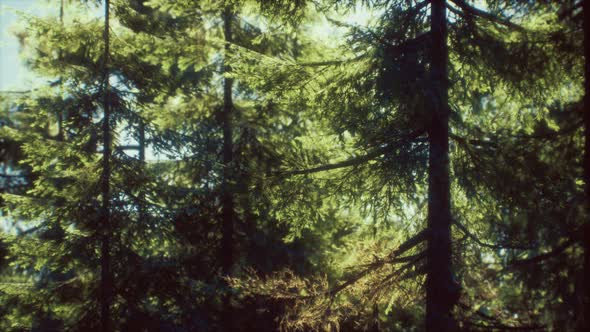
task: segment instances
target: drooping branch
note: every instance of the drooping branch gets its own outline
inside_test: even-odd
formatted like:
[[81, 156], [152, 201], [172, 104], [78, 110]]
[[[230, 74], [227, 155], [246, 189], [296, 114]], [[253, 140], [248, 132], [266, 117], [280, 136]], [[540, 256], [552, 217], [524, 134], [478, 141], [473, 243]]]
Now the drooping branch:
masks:
[[535, 264], [559, 255], [576, 242], [574, 239], [571, 239], [556, 247], [556, 248], [549, 252], [542, 254], [529, 258], [518, 260], [514, 260], [508, 264], [508, 268], [513, 268], [522, 267], [522, 266]]
[[469, 326], [476, 328], [482, 331], [491, 331], [489, 330], [498, 331], [519, 331], [523, 332], [528, 331], [546, 331], [547, 327], [546, 325], [514, 326], [503, 324], [498, 323], [492, 324], [484, 324], [469, 322], [464, 322]]
[[526, 30], [523, 27], [519, 25], [504, 19], [485, 11], [472, 6], [467, 3], [463, 0], [450, 0], [455, 4], [462, 10], [462, 12], [452, 7], [447, 4], [447, 8], [451, 11], [456, 14], [464, 17], [467, 15], [479, 17], [487, 20], [504, 26], [514, 30], [521, 31], [521, 32]]
[[[378, 260], [370, 264], [363, 270], [344, 282], [337, 286], [327, 291], [325, 295], [333, 296], [350, 286], [354, 284], [377, 269], [382, 267], [388, 264], [395, 264], [397, 263], [408, 262], [399, 269], [393, 275], [398, 275], [405, 271], [410, 267], [414, 266], [418, 262], [426, 257], [426, 253], [425, 251], [418, 254], [402, 257], [392, 259], [388, 259]], [[419, 274], [423, 274], [425, 272], [419, 268]]]
[[356, 157], [332, 164], [328, 164], [320, 166], [307, 169], [296, 170], [284, 172], [278, 174], [289, 176], [294, 175], [304, 175], [342, 168], [360, 165], [368, 161], [375, 159], [380, 156], [384, 154], [388, 149], [388, 147], [383, 147], [374, 150], [364, 155]]
[[387, 264], [392, 264], [408, 262], [404, 267], [400, 268], [399, 272], [405, 271], [405, 267], [410, 266], [423, 259], [427, 254], [423, 252], [410, 256], [398, 257], [413, 248], [427, 239], [428, 232], [427, 230], [423, 230], [404, 242], [395, 250], [390, 254], [388, 259], [380, 259], [370, 264], [364, 269], [346, 281], [328, 291], [326, 294], [332, 296], [357, 282], [364, 277], [375, 270]]
[[[527, 135], [523, 134], [511, 134], [501, 135], [509, 138], [513, 139], [534, 140], [551, 140], [557, 138], [561, 136], [566, 136], [571, 134], [575, 132], [580, 129], [583, 125], [583, 121], [578, 121], [568, 126], [555, 131], [545, 133], [531, 134]], [[494, 140], [472, 139], [468, 139], [462, 136], [455, 134], [450, 133], [449, 137], [456, 142], [462, 145], [470, 144], [476, 146], [485, 146], [496, 147], [497, 145]]]
[[[397, 44], [392, 44], [391, 41], [384, 37], [369, 29], [362, 30], [358, 27], [354, 25], [348, 23], [342, 22], [332, 18], [328, 18], [328, 20], [338, 26], [346, 27], [350, 29], [357, 30], [370, 35], [375, 40], [384, 45], [390, 46], [389, 51], [395, 53], [401, 53], [409, 47], [417, 45], [426, 42], [430, 38], [431, 34], [430, 32], [425, 32], [416, 36], [416, 37], [409, 39]], [[416, 7], [414, 13], [416, 13], [423, 8], [421, 7]], [[364, 54], [360, 56], [357, 58], [361, 58]], [[427, 4], [426, 0], [423, 4]]]
[[30, 93], [35, 90], [2, 90], [1, 89], [0, 94], [26, 94]]
[[312, 62], [301, 62], [297, 63], [298, 66], [307, 67], [313, 67], [334, 66], [344, 64], [346, 64], [360, 60], [365, 57], [365, 53], [361, 55], [348, 59], [332, 60], [322, 61]]
[[[416, 264], [426, 258], [426, 252], [424, 251], [411, 255], [399, 257], [404, 253], [426, 240], [428, 232], [427, 230], [423, 230], [400, 245], [394, 251], [384, 258], [376, 258], [373, 262], [363, 265], [361, 270], [348, 276], [346, 280], [337, 285], [322, 292], [310, 295], [300, 295], [290, 294], [280, 298], [291, 300], [310, 300], [322, 296], [326, 296], [333, 297], [342, 291], [353, 285], [370, 274], [387, 265], [391, 265], [405, 263], [393, 273], [388, 276], [387, 280], [397, 276], [402, 277], [406, 277], [413, 271], [407, 272], [410, 268], [416, 266]], [[422, 274], [424, 273], [423, 269], [418, 268], [415, 272]]]
[[581, 120], [576, 122], [569, 126], [560, 129], [560, 130], [552, 132], [536, 134], [524, 135], [515, 135], [511, 137], [522, 139], [529, 139], [550, 140], [556, 138], [563, 135], [569, 135], [575, 132], [579, 129], [583, 127], [583, 121]]
[[[479, 310], [474, 311], [474, 315], [478, 316], [481, 320], [486, 322], [486, 324], [479, 323], [471, 321], [462, 321], [468, 326], [472, 326], [483, 331], [493, 330], [504, 331], [544, 331], [547, 329], [546, 325], [534, 325], [536, 324], [514, 326], [504, 324], [497, 318], [487, 314]], [[460, 302], [458, 305], [464, 310], [473, 310], [469, 305]]]
[[311, 168], [296, 170], [275, 172], [275, 175], [281, 176], [306, 175], [326, 171], [342, 168], [356, 166], [375, 159], [383, 155], [387, 152], [397, 148], [402, 144], [410, 140], [420, 137], [425, 131], [421, 129], [413, 132], [403, 137], [393, 145], [381, 147], [369, 152], [364, 155], [355, 157], [339, 162], [331, 164], [327, 164]]
[[476, 243], [481, 246], [486, 247], [492, 249], [513, 249], [528, 250], [532, 247], [522, 246], [517, 246], [510, 244], [492, 244], [481, 241], [477, 236], [469, 231], [466, 227], [456, 220], [452, 223], [458, 227], [467, 237], [472, 239]]
[[43, 228], [45, 226], [43, 225], [39, 225], [26, 229], [27, 230], [23, 230], [18, 226], [16, 226], [18, 236], [25, 236], [29, 234], [33, 233]]
[[[326, 17], [328, 21], [339, 27], [343, 27], [365, 34], [369, 35], [376, 40], [384, 44], [390, 44], [390, 42], [382, 37], [379, 33], [367, 28], [362, 28], [356, 25], [332, 18]], [[407, 17], [411, 17], [412, 18], [418, 15], [420, 11], [428, 5], [430, 1], [423, 1], [418, 3], [414, 6], [407, 9], [403, 14]], [[412, 43], [413, 38], [407, 41]], [[416, 39], [420, 37], [419, 35]]]
[[420, 232], [400, 245], [399, 247], [390, 254], [390, 257], [398, 257], [409, 250], [413, 248], [422, 242], [423, 242], [427, 239], [428, 235], [428, 231], [429, 230], [425, 229]]
[[27, 175], [25, 174], [0, 174], [1, 179], [2, 178], [15, 179], [23, 179], [27, 177]]

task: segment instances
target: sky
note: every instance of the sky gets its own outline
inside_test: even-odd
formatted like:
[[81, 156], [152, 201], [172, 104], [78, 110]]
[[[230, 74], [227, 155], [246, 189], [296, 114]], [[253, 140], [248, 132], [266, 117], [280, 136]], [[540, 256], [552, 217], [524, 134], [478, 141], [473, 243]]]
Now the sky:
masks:
[[42, 16], [54, 15], [58, 15], [58, 7], [55, 3], [51, 5], [50, 1], [24, 0], [0, 0], [0, 91], [13, 90], [26, 90], [31, 88], [35, 81], [35, 77], [26, 67], [19, 55], [19, 46], [18, 39], [14, 36], [14, 32], [19, 26], [18, 12]]

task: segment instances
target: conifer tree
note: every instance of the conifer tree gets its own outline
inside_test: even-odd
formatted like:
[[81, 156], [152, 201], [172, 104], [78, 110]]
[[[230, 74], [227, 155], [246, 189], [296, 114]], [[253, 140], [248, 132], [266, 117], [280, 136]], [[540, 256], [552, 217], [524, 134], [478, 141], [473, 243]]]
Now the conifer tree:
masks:
[[[586, 163], [579, 153], [588, 146], [582, 72], [583, 12], [586, 1], [552, 2], [436, 0], [416, 1], [268, 1], [120, 0], [60, 2], [58, 18], [24, 17], [28, 28], [20, 34], [29, 67], [48, 81], [45, 87], [31, 90], [3, 109], [0, 136], [5, 177], [1, 177], [3, 222], [13, 228], [1, 230], [0, 265], [7, 263], [0, 275], [0, 328], [8, 330], [199, 331], [238, 330], [425, 330], [429, 331], [585, 329], [588, 295], [581, 261], [587, 256]], [[350, 24], [346, 16], [358, 9], [378, 18], [365, 26]], [[319, 42], [317, 23], [328, 21], [330, 36]], [[104, 17], [94, 18], [100, 5], [106, 10]]]
[[[25, 40], [37, 53], [29, 60], [33, 69], [51, 78], [58, 77], [61, 83], [33, 93], [20, 106], [33, 126], [45, 127], [48, 116], [58, 123], [53, 115], [68, 111], [63, 123], [63, 139], [34, 132], [3, 128], [5, 136], [21, 144], [25, 156], [22, 164], [30, 166], [36, 179], [28, 192], [15, 195], [5, 195], [7, 215], [22, 225], [28, 224], [31, 231], [24, 236], [9, 236], [9, 258], [16, 274], [24, 275], [22, 286], [10, 291], [7, 300], [14, 308], [4, 321], [9, 326], [53, 325], [70, 330], [116, 330], [124, 326], [148, 324], [150, 296], [169, 297], [181, 289], [163, 290], [156, 283], [145, 283], [158, 275], [171, 275], [171, 270], [151, 267], [154, 257], [176, 245], [166, 233], [166, 224], [160, 221], [165, 215], [158, 211], [158, 194], [164, 189], [158, 185], [154, 170], [126, 155], [120, 137], [128, 133], [145, 134], [136, 112], [131, 109], [133, 89], [141, 85], [144, 78], [133, 71], [148, 63], [129, 60], [135, 50], [122, 45], [133, 45], [134, 36], [120, 29], [111, 52], [106, 48], [109, 29], [97, 21], [69, 20], [63, 27], [52, 19], [29, 18], [31, 29]], [[150, 324], [163, 325], [168, 319], [158, 311]], [[108, 88], [109, 71], [116, 73], [116, 84]], [[154, 226], [163, 232], [149, 232]], [[106, 57], [111, 60], [105, 72]], [[99, 152], [107, 158], [98, 158]]]
[[[194, 291], [204, 300], [193, 303], [185, 312], [198, 311], [204, 324], [213, 329], [220, 329], [230, 321], [222, 319], [224, 311], [231, 310], [221, 299], [241, 308], [242, 318], [252, 324], [258, 314], [252, 303], [240, 302], [237, 296], [228, 297], [228, 290], [220, 276], [241, 268], [250, 266], [264, 274], [297, 259], [297, 269], [302, 269], [315, 254], [297, 258], [305, 244], [304, 239], [286, 243], [282, 239], [288, 232], [279, 215], [281, 209], [272, 206], [286, 204], [293, 210], [299, 210], [299, 206], [290, 206], [288, 195], [277, 195], [261, 179], [262, 174], [271, 172], [277, 163], [277, 150], [290, 143], [290, 139], [282, 135], [297, 135], [298, 122], [287, 127], [276, 122], [291, 121], [290, 115], [242, 80], [234, 81], [233, 66], [241, 56], [248, 59], [291, 53], [293, 42], [288, 35], [274, 35], [257, 27], [256, 22], [271, 24], [253, 10], [258, 4], [245, 2], [243, 6], [213, 2], [185, 2], [154, 1], [116, 7], [122, 23], [137, 34], [157, 40], [151, 52], [160, 55], [147, 60], [160, 69], [163, 77], [153, 76], [149, 80], [171, 82], [165, 86], [154, 86], [153, 94], [141, 101], [144, 117], [153, 119], [157, 128], [152, 141], [154, 149], [167, 154], [170, 160], [157, 163], [170, 177], [166, 199], [177, 238], [190, 252], [169, 258], [166, 262], [182, 272], [184, 277], [216, 290], [208, 293], [205, 288]], [[328, 232], [324, 229], [308, 233], [307, 238], [317, 239], [337, 232], [337, 228]], [[260, 329], [275, 325], [270, 320], [260, 322]], [[179, 39], [191, 50], [178, 50]], [[237, 10], [228, 17], [227, 7]], [[232, 211], [231, 224], [226, 215]], [[205, 30], [204, 23], [208, 22], [212, 25]], [[245, 255], [234, 255], [238, 249]], [[224, 32], [230, 27], [231, 36]], [[189, 119], [179, 118], [180, 113]]]
[[[457, 0], [407, 3], [392, 1], [377, 2], [373, 5], [384, 12], [381, 25], [374, 30], [351, 27], [350, 44], [354, 47], [348, 58], [316, 62], [328, 79], [318, 79], [319, 92], [313, 101], [333, 123], [332, 130], [341, 136], [350, 135], [357, 148], [357, 157], [338, 162], [286, 172], [290, 176], [305, 175], [351, 167], [355, 170], [345, 175], [339, 182], [349, 182], [356, 192], [363, 190], [372, 202], [392, 198], [370, 190], [372, 181], [380, 182], [383, 175], [375, 171], [376, 166], [368, 167], [371, 162], [387, 166], [390, 173], [385, 176], [394, 192], [418, 197], [422, 192], [403, 190], [404, 176], [426, 188], [423, 173], [428, 166], [428, 220], [426, 230], [411, 237], [390, 255], [401, 255], [424, 240], [428, 240], [428, 249], [407, 257], [419, 274], [426, 273], [426, 330], [457, 330], [460, 312], [454, 310], [458, 302], [460, 289], [459, 280], [466, 278], [469, 271], [453, 272], [452, 264], [462, 265], [457, 259], [464, 253], [451, 254], [451, 226], [460, 216], [451, 216], [451, 187], [449, 157], [449, 139], [453, 139], [452, 151], [459, 156], [462, 152], [464, 139], [477, 132], [464, 119], [464, 114], [477, 117], [465, 100], [476, 99], [480, 90], [486, 91], [490, 100], [502, 96], [512, 100], [504, 106], [517, 108], [520, 103], [532, 102], [541, 106], [556, 95], [544, 92], [550, 85], [560, 81], [562, 73], [554, 67], [543, 68], [532, 63], [547, 61], [551, 53], [543, 49], [552, 41], [544, 39], [542, 31], [538, 33], [511, 21], [503, 11], [487, 12], [466, 2]], [[383, 258], [366, 265], [333, 290], [340, 291], [386, 265], [405, 260], [403, 256], [392, 260]], [[515, 97], [503, 95], [505, 89], [515, 89], [519, 93]], [[454, 189], [454, 196], [463, 195], [467, 187]], [[455, 174], [459, 185], [464, 186], [463, 174]], [[305, 75], [311, 71], [303, 66], [296, 69]], [[275, 85], [284, 90], [292, 81], [287, 80], [285, 85]], [[294, 68], [287, 63], [282, 67], [286, 71]], [[333, 173], [333, 180], [343, 173]], [[364, 184], [352, 173], [364, 179]], [[425, 266], [421, 257], [427, 257]], [[447, 25], [449, 38], [446, 43]], [[362, 52], [363, 47], [370, 51]]]

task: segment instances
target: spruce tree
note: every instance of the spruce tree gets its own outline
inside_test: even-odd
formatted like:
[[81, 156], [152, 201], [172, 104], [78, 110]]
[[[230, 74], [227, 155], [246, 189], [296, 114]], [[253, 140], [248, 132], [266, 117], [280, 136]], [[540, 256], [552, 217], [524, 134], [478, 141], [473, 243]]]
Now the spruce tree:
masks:
[[[145, 136], [146, 123], [141, 122], [136, 111], [130, 107], [135, 100], [131, 96], [135, 88], [145, 83], [145, 77], [137, 74], [138, 68], [149, 64], [131, 59], [135, 50], [128, 47], [136, 41], [134, 36], [119, 27], [110, 52], [107, 48], [109, 27], [96, 20], [80, 18], [74, 20], [66, 18], [65, 25], [56, 24], [56, 19], [27, 18], [30, 29], [25, 42], [36, 51], [29, 62], [33, 69], [51, 79], [59, 78], [58, 83], [30, 94], [20, 105], [33, 127], [44, 128], [48, 118], [57, 126], [62, 121], [62, 135], [53, 136], [37, 132], [3, 128], [5, 136], [21, 145], [24, 155], [23, 164], [30, 168], [35, 179], [30, 190], [24, 193], [5, 195], [7, 216], [32, 230], [24, 236], [9, 236], [9, 257], [14, 273], [22, 276], [23, 283], [11, 291], [7, 300], [14, 308], [4, 322], [10, 326], [57, 326], [61, 329], [76, 330], [113, 330], [145, 324], [170, 324], [165, 314], [149, 312], [153, 297], [160, 299], [173, 296], [179, 289], [164, 288], [150, 280], [174, 273], [168, 269], [151, 267], [155, 258], [176, 245], [166, 233], [165, 215], [158, 210], [158, 197], [165, 188], [157, 183], [157, 171], [125, 153], [121, 137], [127, 134]], [[53, 115], [67, 113], [61, 121]], [[114, 84], [108, 87], [109, 76]], [[156, 233], [149, 229], [161, 229]]]
[[[223, 277], [250, 266], [263, 275], [295, 261], [297, 269], [303, 270], [317, 254], [301, 255], [307, 246], [305, 239], [298, 239], [286, 244], [283, 238], [290, 233], [287, 224], [298, 224], [296, 218], [306, 218], [306, 213], [285, 216], [284, 210], [301, 210], [301, 206], [292, 204], [289, 195], [276, 194], [277, 188], [262, 180], [264, 174], [272, 173], [279, 163], [279, 151], [287, 146], [300, 129], [297, 116], [291, 115], [253, 85], [235, 76], [235, 66], [243, 64], [238, 59], [269, 58], [276, 55], [292, 56], [297, 43], [288, 35], [263, 32], [256, 24], [276, 24], [255, 13], [259, 5], [252, 1], [239, 4], [212, 2], [190, 2], [153, 1], [149, 3], [136, 3], [131, 6], [121, 5], [117, 7], [122, 23], [140, 35], [156, 40], [151, 52], [160, 55], [148, 59], [164, 76], [151, 76], [150, 81], [171, 82], [170, 86], [154, 87], [154, 94], [142, 100], [143, 115], [157, 125], [151, 146], [159, 153], [165, 153], [170, 159], [157, 162], [169, 177], [166, 199], [175, 236], [189, 251], [172, 255], [166, 262], [182, 272], [183, 276], [204, 286], [194, 291], [204, 300], [192, 303], [190, 308], [184, 308], [184, 315], [198, 315], [209, 329], [222, 329], [224, 324], [245, 325], [222, 319], [237, 306], [242, 314], [240, 319], [253, 325], [260, 315], [253, 300], [242, 301], [240, 296], [226, 286]], [[309, 231], [305, 237], [318, 241], [329, 234], [338, 232], [338, 228]], [[275, 324], [268, 320], [259, 322], [259, 329], [270, 329]], [[177, 46], [181, 41], [191, 51], [179, 50]], [[290, 123], [289, 128], [281, 123]]]
[[[60, 0], [58, 18], [24, 17], [28, 28], [20, 34], [29, 67], [48, 80], [45, 87], [31, 90], [3, 108], [1, 136], [4, 175], [1, 180], [3, 220], [12, 226], [3, 230], [0, 249], [2, 269], [0, 325], [5, 330], [277, 330], [499, 330], [586, 329], [587, 293], [584, 269], [576, 263], [587, 257], [585, 163], [579, 153], [588, 141], [583, 129], [582, 41], [584, 1], [540, 2], [439, 0], [425, 1], [222, 1], [118, 0], [70, 2]], [[347, 22], [346, 15], [360, 9], [378, 19], [363, 27]], [[330, 36], [318, 42], [317, 23], [329, 21]], [[95, 18], [102, 5], [106, 15]]]
[[[426, 239], [429, 243], [425, 252], [420, 249], [408, 258], [418, 275], [426, 272], [426, 330], [455, 330], [459, 328], [457, 320], [471, 319], [460, 317], [465, 311], [454, 311], [459, 299], [461, 279], [467, 278], [468, 271], [462, 268], [459, 275], [453, 271], [452, 265], [463, 266], [458, 259], [463, 253], [452, 254], [451, 224], [461, 217], [456, 209], [452, 218], [450, 200], [452, 183], [458, 180], [452, 196], [459, 197], [469, 191], [469, 185], [461, 179], [463, 174], [457, 173], [451, 183], [449, 159], [449, 139], [454, 139], [450, 150], [458, 156], [466, 146], [459, 144], [478, 131], [468, 123], [476, 123], [477, 115], [465, 101], [477, 98], [485, 90], [490, 101], [501, 96], [511, 100], [503, 106], [513, 110], [525, 103], [531, 103], [540, 108], [558, 95], [543, 92], [566, 76], [554, 66], [544, 68], [534, 63], [549, 63], [551, 52], [544, 49], [552, 45], [542, 32], [526, 27], [527, 21], [520, 17], [515, 18], [521, 25], [512, 22], [505, 12], [490, 7], [488, 12], [463, 1], [405, 3], [393, 1], [382, 1], [374, 4], [374, 8], [383, 11], [381, 25], [372, 29], [350, 27], [349, 52], [339, 59], [323, 59], [314, 63], [327, 78], [313, 76], [315, 67], [282, 65], [285, 71], [296, 69], [297, 75], [307, 75], [317, 82], [318, 92], [315, 98], [306, 96], [322, 114], [330, 119], [334, 133], [355, 145], [357, 157], [322, 165], [308, 164], [306, 169], [284, 171], [289, 176], [311, 175], [322, 171], [331, 171], [332, 182], [339, 183], [340, 190], [345, 187], [342, 183], [349, 183], [350, 197], [365, 197], [373, 209], [388, 205], [376, 203], [381, 199], [397, 201], [390, 193], [415, 197], [427, 193], [405, 187], [408, 180], [416, 188], [428, 188], [428, 220], [425, 231], [413, 235], [390, 255], [401, 255]], [[403, 261], [405, 257], [398, 257], [392, 260], [384, 257], [362, 267], [346, 281], [325, 294], [332, 295], [387, 265]], [[388, 194], [370, 190], [374, 183], [384, 183], [391, 187]], [[285, 85], [275, 84], [278, 89], [284, 89], [293, 82], [285, 79]], [[518, 92], [513, 96], [505, 96], [506, 88]], [[390, 172], [384, 176], [378, 168], [380, 164]], [[354, 171], [341, 173], [335, 170], [351, 167]], [[388, 279], [407, 268], [394, 269]], [[388, 218], [389, 212], [385, 209], [378, 213]], [[475, 118], [466, 122], [466, 113]], [[271, 81], [274, 77], [266, 76], [264, 80]]]

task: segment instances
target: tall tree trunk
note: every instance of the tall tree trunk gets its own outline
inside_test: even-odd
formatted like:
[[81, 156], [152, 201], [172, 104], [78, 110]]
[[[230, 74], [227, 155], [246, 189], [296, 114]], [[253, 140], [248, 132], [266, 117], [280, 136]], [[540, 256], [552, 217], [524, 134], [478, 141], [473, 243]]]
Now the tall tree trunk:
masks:
[[[232, 190], [234, 180], [233, 176], [234, 172], [233, 161], [233, 135], [232, 120], [233, 106], [232, 93], [233, 79], [225, 77], [223, 85], [224, 96], [221, 120], [223, 131], [223, 171], [222, 194], [222, 240], [221, 255], [222, 271], [223, 275], [227, 276], [231, 274], [233, 263], [233, 244], [234, 222], [234, 202]], [[225, 57], [223, 67], [223, 72], [227, 73], [230, 68], [228, 64], [227, 58], [232, 40], [232, 34], [231, 23], [233, 15], [230, 9], [226, 8], [223, 14], [223, 26], [225, 42]], [[224, 310], [226, 315], [231, 315], [230, 296], [227, 294], [224, 298]], [[223, 319], [226, 325], [226, 330], [231, 330], [231, 317], [224, 317]]]
[[449, 137], [448, 70], [447, 26], [445, 0], [431, 0], [431, 34], [432, 38], [431, 55], [431, 81], [434, 87], [433, 92], [432, 114], [428, 128], [428, 133], [430, 146], [429, 157], [428, 223], [429, 235], [427, 254], [426, 309], [426, 330], [440, 332], [457, 330], [457, 326], [452, 314], [453, 308], [457, 301], [458, 287], [455, 283], [452, 271], [451, 232], [449, 157]]
[[[65, 110], [64, 109], [60, 109], [57, 113], [58, 121], [58, 128], [57, 139], [58, 141], [62, 141], [64, 140], [64, 136], [63, 123]], [[64, 0], [60, 0], [60, 8], [59, 15], [60, 25], [63, 30], [64, 26]], [[63, 98], [63, 90], [62, 88], [63, 84], [62, 79], [60, 76], [60, 97]], [[63, 60], [63, 55], [61, 49], [59, 52], [59, 61]]]
[[[139, 128], [138, 147], [137, 145], [138, 151], [138, 158], [140, 162], [141, 168], [145, 167], [145, 163], [146, 159], [145, 154], [146, 147], [145, 138], [145, 123], [141, 119], [139, 123]], [[146, 221], [147, 217], [145, 202], [145, 196], [144, 192], [140, 190], [139, 197], [138, 212], [138, 216], [140, 223]]]
[[141, 121], [140, 119], [139, 125], [139, 129], [138, 150], [138, 158], [142, 163], [145, 162], [145, 152], [146, 148], [145, 143], [145, 124], [142, 119]]
[[104, 58], [103, 69], [104, 73], [103, 108], [104, 115], [103, 120], [103, 160], [101, 182], [102, 204], [102, 222], [101, 229], [102, 233], [101, 254], [101, 275], [100, 294], [101, 328], [103, 332], [107, 332], [111, 330], [110, 306], [112, 297], [113, 281], [110, 258], [111, 223], [110, 202], [110, 171], [111, 146], [109, 84], [109, 18], [109, 9], [110, 5], [109, 0], [105, 0], [104, 7], [105, 5], [104, 50]]
[[[232, 183], [233, 165], [233, 135], [232, 120], [233, 106], [232, 93], [233, 79], [225, 77], [223, 86], [224, 92], [223, 110], [221, 118], [223, 129], [223, 160], [222, 209], [222, 269], [224, 274], [228, 275], [231, 271], [233, 263], [233, 232], [234, 206], [233, 195], [231, 191]], [[224, 12], [224, 24], [225, 50], [228, 54], [230, 45], [232, 41], [232, 33], [231, 26], [232, 14], [228, 8]], [[229, 71], [229, 66], [226, 59], [222, 70], [225, 73]]]
[[585, 71], [584, 72], [585, 76], [584, 89], [584, 131], [585, 135], [584, 158], [583, 164], [584, 170], [583, 174], [585, 182], [585, 204], [587, 217], [585, 221], [583, 242], [584, 250], [583, 285], [582, 304], [581, 317], [578, 318], [578, 331], [590, 331], [590, 242], [590, 217], [587, 216], [590, 214], [590, 13], [590, 0], [583, 0], [583, 19], [584, 41]]

